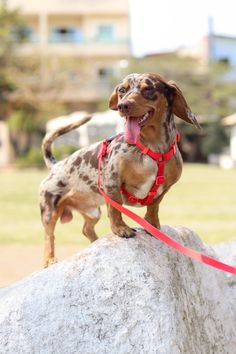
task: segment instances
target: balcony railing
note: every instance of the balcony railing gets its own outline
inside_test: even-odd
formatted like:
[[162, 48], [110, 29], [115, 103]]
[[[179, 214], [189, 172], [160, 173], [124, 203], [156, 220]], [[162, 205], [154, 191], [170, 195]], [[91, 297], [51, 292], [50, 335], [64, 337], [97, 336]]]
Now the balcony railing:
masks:
[[49, 34], [48, 38], [48, 42], [51, 43], [82, 43], [83, 41], [81, 34], [74, 32], [76, 33], [65, 33], [61, 34], [57, 33], [53, 33]]
[[[63, 35], [53, 34], [49, 35], [47, 43], [52, 44], [73, 44], [82, 45], [99, 43], [102, 44], [122, 44], [129, 43], [129, 39], [127, 38], [110, 38], [112, 39], [106, 38], [85, 38], [77, 37], [73, 34], [68, 33]], [[30, 43], [39, 43], [40, 39], [39, 35], [35, 34], [33, 34], [28, 37], [27, 42]]]
[[47, 42], [41, 42], [40, 38], [36, 36], [32, 36], [28, 42], [24, 42], [23, 44], [18, 46], [18, 51], [19, 55], [28, 56], [35, 54], [35, 50], [39, 50], [42, 55], [55, 55], [64, 56], [93, 57], [99, 56], [102, 57], [124, 57], [130, 54], [130, 42], [128, 38], [115, 38], [111, 40], [100, 40], [96, 38], [84, 38], [80, 40], [68, 35], [62, 37], [58, 36], [49, 37]]

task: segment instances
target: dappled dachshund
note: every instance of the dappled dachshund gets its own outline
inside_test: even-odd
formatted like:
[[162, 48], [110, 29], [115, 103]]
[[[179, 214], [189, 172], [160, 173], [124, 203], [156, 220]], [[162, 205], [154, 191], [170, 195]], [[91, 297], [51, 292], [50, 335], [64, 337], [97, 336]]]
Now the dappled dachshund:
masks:
[[[110, 109], [117, 110], [125, 120], [125, 128], [124, 133], [108, 141], [108, 152], [103, 158], [101, 175], [103, 189], [108, 196], [119, 203], [137, 206], [147, 206], [145, 219], [155, 227], [160, 228], [160, 224], [158, 215], [159, 205], [165, 194], [180, 177], [182, 168], [182, 159], [177, 146], [177, 131], [174, 119], [175, 115], [187, 122], [199, 127], [196, 117], [190, 110], [180, 89], [174, 82], [165, 80], [157, 74], [130, 74], [116, 87], [110, 98], [109, 105]], [[105, 202], [99, 191], [97, 183], [98, 179], [98, 154], [100, 147], [100, 142], [96, 143], [86, 148], [82, 148], [58, 163], [51, 153], [51, 144], [57, 137], [70, 131], [85, 123], [92, 118], [88, 116], [75, 123], [71, 123], [66, 126], [46, 135], [42, 145], [44, 157], [47, 166], [50, 170], [50, 174], [42, 182], [40, 186], [40, 205], [42, 222], [45, 230], [45, 267], [56, 261], [54, 250], [54, 231], [58, 218], [64, 223], [69, 222], [73, 217], [72, 212], [76, 210], [81, 213], [84, 219], [83, 233], [91, 242], [97, 239], [94, 227], [101, 215], [100, 206]], [[135, 230], [131, 228], [123, 221], [121, 213], [110, 205], [107, 205], [111, 228], [114, 234], [126, 238], [135, 236]]]

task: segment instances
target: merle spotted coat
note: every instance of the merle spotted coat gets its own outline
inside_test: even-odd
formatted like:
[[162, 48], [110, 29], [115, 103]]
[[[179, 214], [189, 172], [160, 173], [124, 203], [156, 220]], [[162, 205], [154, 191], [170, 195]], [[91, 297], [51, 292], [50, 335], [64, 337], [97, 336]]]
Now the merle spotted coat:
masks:
[[[147, 194], [155, 179], [157, 171], [157, 164], [148, 156], [143, 154], [134, 143], [137, 133], [141, 142], [153, 150], [163, 153], [167, 152], [175, 140], [177, 131], [174, 120], [174, 114], [187, 122], [199, 127], [196, 117], [190, 110], [182, 93], [176, 84], [171, 81], [167, 82], [160, 76], [156, 74], [130, 74], [115, 89], [110, 98], [109, 105], [111, 109], [118, 110], [120, 115], [124, 118], [126, 123], [125, 134], [120, 139], [111, 141], [108, 155], [104, 159], [102, 167], [102, 184], [105, 192], [113, 199], [121, 204], [128, 204], [126, 198], [121, 192], [122, 185], [132, 194], [139, 198], [144, 198]], [[99, 150], [100, 142], [96, 143], [86, 148], [82, 148], [58, 163], [54, 158], [51, 151], [51, 144], [59, 136], [86, 123], [92, 117], [85, 117], [79, 121], [68, 125], [46, 135], [42, 145], [46, 164], [50, 171], [49, 175], [43, 180], [40, 186], [40, 205], [42, 222], [45, 230], [45, 266], [55, 262], [54, 243], [54, 231], [58, 218], [64, 223], [70, 221], [73, 216], [72, 212], [76, 210], [84, 217], [83, 233], [91, 242], [97, 239], [94, 227], [101, 215], [100, 206], [104, 203], [104, 199], [99, 193], [97, 185], [98, 169], [97, 155]], [[159, 205], [164, 195], [169, 189], [180, 177], [182, 168], [182, 159], [178, 148], [176, 153], [165, 165], [165, 183], [159, 188], [156, 196], [151, 204], [147, 206], [145, 219], [159, 229], [160, 225], [158, 215]], [[136, 232], [123, 221], [121, 213], [111, 206], [107, 205], [111, 228], [116, 235], [123, 237], [132, 237]]]

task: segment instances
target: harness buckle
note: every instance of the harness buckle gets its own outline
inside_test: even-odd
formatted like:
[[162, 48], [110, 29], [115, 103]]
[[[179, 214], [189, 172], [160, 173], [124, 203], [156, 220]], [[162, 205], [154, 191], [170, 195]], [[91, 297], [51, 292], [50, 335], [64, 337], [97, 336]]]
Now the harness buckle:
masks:
[[128, 202], [132, 204], [137, 203], [138, 202], [138, 198], [137, 198], [134, 196], [130, 195], [128, 198]]
[[145, 206], [150, 204], [153, 200], [156, 195], [156, 191], [149, 191], [148, 195], [141, 201], [141, 205]]

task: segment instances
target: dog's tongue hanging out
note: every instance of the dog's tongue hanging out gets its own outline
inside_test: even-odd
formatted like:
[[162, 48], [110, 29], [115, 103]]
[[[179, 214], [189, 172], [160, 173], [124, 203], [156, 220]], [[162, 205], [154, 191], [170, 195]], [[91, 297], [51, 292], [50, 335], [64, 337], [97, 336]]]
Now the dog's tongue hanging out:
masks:
[[125, 141], [130, 144], [136, 144], [137, 140], [138, 141], [140, 133], [140, 126], [138, 123], [138, 118], [136, 117], [127, 117], [126, 120], [125, 132], [124, 133]]

